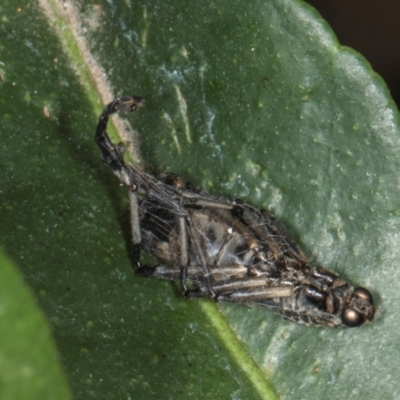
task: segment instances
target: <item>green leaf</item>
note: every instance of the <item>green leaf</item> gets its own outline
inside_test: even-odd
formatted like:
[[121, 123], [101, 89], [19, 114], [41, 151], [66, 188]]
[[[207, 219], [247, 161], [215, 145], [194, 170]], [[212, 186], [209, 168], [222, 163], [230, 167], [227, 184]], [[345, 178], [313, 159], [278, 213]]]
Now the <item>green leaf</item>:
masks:
[[[71, 388], [77, 398], [275, 398], [270, 382], [281, 398], [391, 398], [400, 390], [396, 314], [399, 285], [397, 238], [399, 227], [399, 115], [383, 82], [357, 53], [339, 46], [330, 29], [310, 7], [293, 0], [255, 1], [248, 5], [236, 0], [207, 2], [153, 1], [147, 3], [132, 1], [66, 3], [64, 10], [56, 0], [39, 0], [40, 8], [10, 0], [0, 5], [1, 165], [0, 191], [1, 211], [0, 240], [21, 269], [50, 322]], [[218, 308], [209, 301], [189, 302], [182, 299], [178, 285], [133, 276], [129, 256], [129, 231], [125, 223], [126, 193], [101, 163], [93, 138], [101, 98], [133, 94], [145, 97], [145, 108], [128, 119], [139, 133], [142, 159], [150, 171], [170, 170], [216, 194], [230, 196], [273, 211], [285, 224], [313, 262], [335, 270], [352, 283], [371, 288], [378, 310], [374, 324], [354, 329], [316, 329], [289, 323], [265, 309], [228, 305]]]
[[19, 275], [11, 261], [0, 250], [0, 313], [1, 317], [0, 332], [0, 399], [70, 399], [71, 397], [54, 348], [49, 329], [42, 314], [38, 308], [30, 291]]

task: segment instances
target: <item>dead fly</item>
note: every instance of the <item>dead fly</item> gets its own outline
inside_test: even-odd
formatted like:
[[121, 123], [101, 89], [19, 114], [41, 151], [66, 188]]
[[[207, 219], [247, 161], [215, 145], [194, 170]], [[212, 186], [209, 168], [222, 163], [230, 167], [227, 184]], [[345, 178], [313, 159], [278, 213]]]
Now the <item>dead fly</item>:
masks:
[[[115, 100], [106, 106], [99, 119], [95, 139], [102, 152], [103, 162], [109, 166], [120, 182], [128, 188], [135, 264], [139, 275], [163, 279], [181, 280], [185, 296], [189, 298], [211, 297], [217, 301], [222, 301], [264, 306], [276, 310], [286, 319], [310, 325], [335, 327], [344, 326], [355, 327], [372, 320], [374, 313], [373, 300], [369, 291], [363, 287], [354, 288], [333, 272], [323, 268], [311, 266], [303, 253], [290, 237], [281, 223], [268, 212], [236, 200], [213, 196], [206, 191], [189, 183], [172, 173], [165, 173], [156, 178], [125, 162], [123, 144], [113, 145], [106, 131], [109, 116], [119, 111], [136, 111], [143, 100], [138, 97], [123, 97]], [[152, 267], [140, 266], [140, 247], [157, 258], [162, 264]], [[194, 288], [187, 289], [187, 281], [191, 281]]]

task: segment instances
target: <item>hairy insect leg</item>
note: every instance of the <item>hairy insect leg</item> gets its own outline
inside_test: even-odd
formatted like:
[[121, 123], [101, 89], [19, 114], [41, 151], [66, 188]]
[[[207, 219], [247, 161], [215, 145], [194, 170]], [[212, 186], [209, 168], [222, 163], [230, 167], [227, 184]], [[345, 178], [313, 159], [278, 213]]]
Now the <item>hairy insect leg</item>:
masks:
[[234, 209], [237, 205], [227, 202], [220, 202], [213, 200], [201, 198], [195, 198], [190, 196], [186, 193], [185, 192], [185, 197], [190, 199], [190, 203], [188, 203], [192, 206], [205, 207], [221, 209], [230, 210]]
[[[175, 281], [180, 279], [184, 290], [183, 296], [188, 299], [211, 297], [213, 297], [210, 292], [196, 288], [194, 289], [188, 289], [186, 285], [188, 279], [195, 284], [199, 284], [202, 288], [204, 284], [204, 278], [202, 274], [202, 267], [178, 267], [167, 265], [157, 265], [155, 266], [140, 266], [136, 272], [138, 276]], [[195, 269], [195, 274], [200, 274], [197, 276], [192, 276]]]
[[234, 290], [230, 289], [231, 288], [227, 289], [228, 293], [224, 294], [218, 295], [218, 301], [235, 302], [239, 302], [243, 303], [263, 300], [275, 298], [284, 298], [293, 296], [293, 286], [276, 286], [270, 287], [266, 286], [262, 287], [253, 287], [250, 281], [248, 287], [244, 280], [242, 287]]
[[187, 279], [188, 254], [188, 244], [187, 239], [186, 222], [185, 217], [179, 217], [179, 224], [180, 240], [181, 262], [181, 283], [184, 293], [184, 295], [187, 291], [186, 281]]
[[[150, 267], [142, 267], [143, 275], [150, 276], [154, 278], [172, 280], [178, 280], [181, 274], [179, 266], [162, 264]], [[248, 272], [247, 266], [234, 264], [232, 265], [228, 265], [222, 266], [215, 270], [210, 271], [213, 281], [218, 282], [227, 280], [227, 277], [232, 277], [238, 279], [245, 277]], [[196, 282], [200, 282], [204, 284], [203, 266], [187, 266], [187, 279]]]
[[[290, 286], [285, 286], [267, 287], [265, 279], [255, 278], [249, 278], [251, 277], [240, 280], [233, 280], [220, 284], [212, 285], [215, 300], [217, 301], [246, 303], [250, 302], [259, 301], [276, 298], [282, 298], [291, 297], [293, 294], [293, 288]], [[209, 291], [203, 287], [199, 287], [186, 292], [185, 297], [191, 299], [210, 297]]]
[[136, 193], [137, 187], [134, 181], [134, 177], [129, 166], [127, 166], [124, 160], [124, 148], [123, 144], [114, 145], [111, 141], [106, 131], [109, 116], [117, 112], [122, 111], [128, 112], [135, 111], [141, 106], [142, 100], [140, 97], [125, 97], [116, 99], [104, 107], [103, 112], [99, 118], [95, 136], [95, 140], [102, 153], [102, 161], [109, 166], [122, 184], [129, 188], [130, 218], [133, 247], [133, 257], [135, 268], [140, 268], [140, 251], [141, 237], [139, 219], [139, 210], [138, 201]]
[[133, 255], [134, 265], [136, 269], [140, 268], [141, 264], [140, 263], [140, 254], [141, 236], [139, 218], [139, 208], [137, 195], [135, 191], [129, 191], [130, 216], [130, 221], [132, 238], [133, 248]]
[[132, 190], [136, 189], [130, 170], [123, 160], [124, 150], [124, 146], [120, 144], [116, 146], [111, 141], [106, 131], [109, 116], [119, 111], [136, 111], [140, 106], [143, 100], [139, 97], [123, 97], [115, 100], [104, 107], [103, 112], [99, 118], [95, 136], [95, 140], [102, 153], [102, 161], [109, 166], [122, 184], [123, 184]]
[[[214, 293], [204, 289], [204, 279], [202, 267], [178, 267], [167, 265], [157, 265], [155, 266], [141, 266], [137, 270], [137, 275], [144, 277], [148, 277], [167, 280], [175, 280], [180, 279], [184, 288], [184, 297], [188, 299], [211, 297], [214, 297]], [[188, 279], [195, 284], [201, 285], [199, 288], [192, 289], [188, 289], [186, 285], [187, 279]], [[185, 279], [183, 284], [183, 279]]]

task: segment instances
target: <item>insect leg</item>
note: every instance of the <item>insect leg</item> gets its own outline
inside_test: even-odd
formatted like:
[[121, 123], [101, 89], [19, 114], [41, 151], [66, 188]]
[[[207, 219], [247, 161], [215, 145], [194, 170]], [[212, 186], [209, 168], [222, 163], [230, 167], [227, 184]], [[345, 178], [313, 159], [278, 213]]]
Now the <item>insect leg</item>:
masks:
[[[142, 267], [142, 271], [138, 271], [140, 275], [152, 276], [153, 278], [173, 280], [178, 280], [181, 273], [179, 267], [171, 265], [162, 264], [151, 267]], [[217, 282], [224, 280], [224, 281], [229, 277], [244, 278], [248, 272], [248, 268], [243, 265], [233, 264], [235, 265], [227, 265], [220, 267], [217, 269], [211, 269], [210, 274], [213, 281]], [[201, 281], [204, 286], [204, 275], [202, 266], [189, 266], [186, 267], [187, 274], [186, 276], [189, 281], [199, 282]]]
[[128, 167], [123, 160], [124, 148], [122, 144], [115, 146], [111, 141], [106, 131], [109, 116], [119, 111], [135, 111], [141, 106], [142, 99], [138, 97], [124, 97], [115, 100], [103, 108], [103, 112], [99, 118], [95, 136], [95, 140], [102, 153], [102, 161], [109, 166], [122, 184], [133, 190], [137, 189], [134, 183]]
[[[244, 280], [242, 285], [241, 290], [236, 290], [231, 293], [226, 294], [222, 294], [217, 297], [218, 301], [237, 302], [245, 303], [275, 298], [284, 298], [293, 296], [294, 292], [292, 286], [274, 286], [254, 287], [253, 283], [249, 280], [249, 286], [251, 287], [246, 286], [246, 282]], [[233, 289], [229, 289], [230, 292]]]
[[186, 281], [187, 277], [188, 255], [188, 244], [187, 240], [186, 221], [185, 217], [179, 217], [179, 224], [180, 240], [181, 262], [181, 282], [184, 293], [188, 292], [187, 291]]
[[136, 268], [140, 268], [140, 248], [141, 238], [139, 220], [139, 212], [137, 195], [136, 194], [137, 186], [134, 182], [134, 178], [129, 167], [126, 164], [124, 160], [124, 147], [122, 144], [114, 145], [111, 141], [106, 131], [109, 116], [119, 111], [135, 111], [141, 106], [142, 99], [138, 97], [124, 97], [115, 100], [104, 107], [103, 112], [99, 118], [95, 136], [95, 140], [102, 153], [102, 161], [109, 166], [122, 184], [128, 187], [129, 191], [130, 215], [133, 249], [133, 255], [134, 263]]
[[188, 204], [192, 206], [204, 207], [221, 209], [230, 210], [234, 209], [237, 205], [227, 202], [218, 202], [218, 201], [201, 198], [195, 198], [191, 196], [188, 195], [188, 193], [185, 193], [184, 197], [189, 199]]
[[140, 268], [140, 252], [141, 236], [139, 220], [139, 213], [138, 200], [137, 195], [135, 191], [129, 190], [130, 217], [130, 221], [132, 238], [133, 248], [133, 256], [134, 264], [136, 268]]
[[[214, 293], [215, 293], [214, 297], [216, 301], [248, 303], [251, 302], [277, 298], [285, 298], [293, 296], [293, 286], [268, 286], [265, 277], [247, 277], [243, 279], [235, 279], [222, 283], [214, 284], [211, 286]], [[210, 296], [209, 292], [203, 287], [201, 286], [195, 289], [190, 290], [186, 293], [186, 297], [191, 299], [195, 298], [208, 297]]]

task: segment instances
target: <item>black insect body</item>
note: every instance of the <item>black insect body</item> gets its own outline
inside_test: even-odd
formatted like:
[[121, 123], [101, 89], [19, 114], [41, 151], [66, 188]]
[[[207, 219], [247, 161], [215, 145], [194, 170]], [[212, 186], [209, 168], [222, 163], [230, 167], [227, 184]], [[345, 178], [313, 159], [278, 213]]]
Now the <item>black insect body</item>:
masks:
[[[135, 111], [140, 107], [142, 99], [138, 97], [123, 97], [107, 105], [99, 119], [95, 139], [102, 152], [103, 162], [109, 166], [122, 184], [128, 188], [130, 204], [132, 235], [137, 271], [140, 275], [163, 279], [181, 280], [185, 294], [188, 298], [211, 297], [218, 301], [222, 301], [264, 306], [275, 310], [288, 320], [316, 326], [344, 326], [355, 327], [372, 320], [374, 313], [373, 300], [369, 291], [361, 286], [355, 289], [336, 274], [321, 267], [312, 267], [303, 253], [290, 237], [281, 223], [268, 212], [236, 200], [213, 196], [206, 191], [188, 183], [173, 173], [164, 173], [157, 178], [124, 161], [124, 148], [122, 144], [114, 145], [106, 132], [108, 116], [119, 111]], [[140, 248], [157, 257], [162, 264], [152, 267], [141, 267], [140, 262]], [[187, 289], [187, 281], [193, 282], [194, 289]]]

